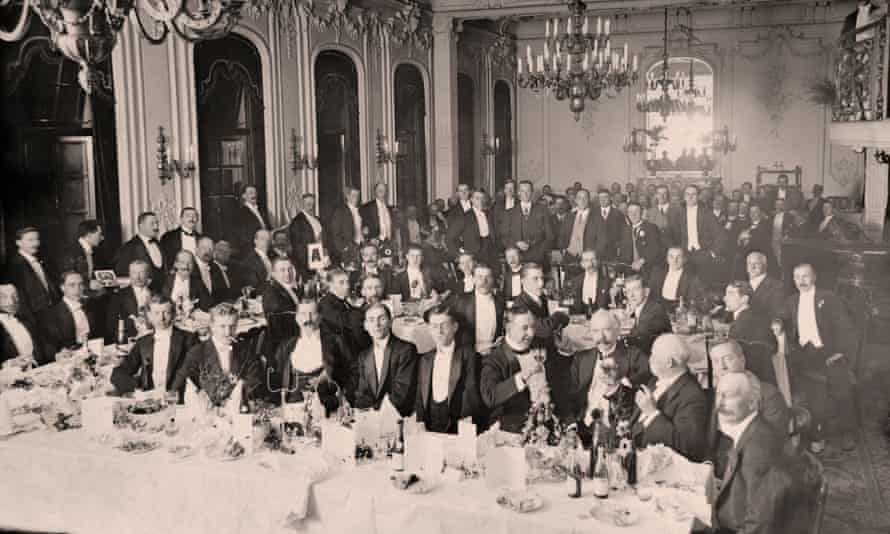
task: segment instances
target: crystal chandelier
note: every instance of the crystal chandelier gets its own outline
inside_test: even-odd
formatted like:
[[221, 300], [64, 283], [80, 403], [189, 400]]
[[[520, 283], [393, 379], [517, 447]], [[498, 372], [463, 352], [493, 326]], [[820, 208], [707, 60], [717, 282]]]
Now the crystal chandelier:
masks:
[[[238, 21], [244, 0], [23, 0], [14, 26], [9, 30], [0, 28], [0, 40], [12, 42], [21, 40], [27, 33], [33, 11], [48, 29], [54, 46], [67, 58], [80, 65], [78, 80], [86, 93], [91, 94], [101, 81], [97, 66], [106, 60], [116, 44], [117, 36], [133, 8], [143, 35], [154, 45], [164, 41], [171, 27], [181, 37], [190, 41], [197, 41], [221, 37], [228, 33]], [[15, 0], [0, 0], [0, 7], [8, 7]]]
[[612, 49], [610, 37], [610, 19], [603, 20], [597, 17], [595, 34], [589, 32], [589, 19], [585, 14], [586, 6], [582, 0], [569, 0], [570, 15], [563, 24], [565, 31], [560, 35], [561, 22], [558, 18], [546, 21], [544, 47], [542, 52], [534, 56], [529, 45], [526, 50], [526, 57], [518, 56], [518, 82], [520, 87], [529, 89], [536, 94], [542, 91], [553, 92], [558, 101], [569, 99], [569, 107], [576, 121], [580, 120], [580, 114], [584, 111], [586, 99], [597, 100], [603, 91], [610, 90], [616, 93], [635, 82], [638, 77], [638, 57], [633, 55], [632, 67], [629, 61], [627, 43], [623, 48], [623, 52]]

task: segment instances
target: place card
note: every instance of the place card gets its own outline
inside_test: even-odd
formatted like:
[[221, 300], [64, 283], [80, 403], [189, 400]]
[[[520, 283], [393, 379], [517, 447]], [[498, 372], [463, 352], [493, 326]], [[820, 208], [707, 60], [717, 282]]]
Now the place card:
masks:
[[465, 463], [471, 463], [477, 461], [478, 457], [477, 436], [477, 426], [472, 422], [471, 418], [466, 418], [458, 421], [458, 436], [456, 444], [456, 452]]
[[104, 396], [106, 397], [96, 397], [84, 399], [81, 403], [81, 412], [82, 426], [86, 434], [90, 436], [98, 436], [110, 433], [114, 431], [113, 417], [114, 407], [116, 403], [121, 402], [120, 399]]
[[423, 470], [427, 476], [435, 477], [441, 475], [445, 462], [445, 454], [446, 436], [433, 433], [427, 433], [422, 436], [425, 441], [424, 447]]
[[294, 403], [286, 403], [282, 404], [282, 418], [286, 423], [300, 422], [304, 422], [305, 406], [304, 402], [296, 402]]
[[232, 434], [234, 441], [240, 443], [245, 451], [245, 455], [252, 455], [253, 451], [253, 422], [254, 416], [251, 414], [239, 414], [233, 415], [232, 426]]
[[487, 488], [497, 490], [505, 488], [522, 490], [526, 488], [528, 470], [524, 447], [499, 447], [485, 456], [485, 482]]
[[12, 413], [4, 397], [0, 394], [0, 436], [6, 436], [12, 434], [15, 429]]
[[104, 347], [104, 339], [99, 338], [88, 340], [87, 345], [88, 349], [90, 353], [95, 354], [99, 356], [103, 355]]
[[426, 433], [413, 433], [405, 435], [405, 471], [409, 473], [416, 473], [424, 469], [426, 453]]
[[349, 428], [342, 425], [335, 421], [329, 420], [325, 420], [321, 422], [321, 433], [322, 437], [321, 442], [322, 452], [331, 456], [340, 463], [354, 467], [356, 462], [355, 457], [357, 438], [355, 429]]

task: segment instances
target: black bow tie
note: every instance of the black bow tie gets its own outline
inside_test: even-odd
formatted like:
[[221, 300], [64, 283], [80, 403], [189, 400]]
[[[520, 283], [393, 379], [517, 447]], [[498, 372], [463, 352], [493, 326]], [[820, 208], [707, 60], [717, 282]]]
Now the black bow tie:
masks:
[[152, 239], [149, 239], [149, 244], [153, 244], [157, 245], [158, 244], [158, 240], [154, 238], [150, 238]]
[[195, 234], [194, 232], [182, 231], [182, 234], [188, 236], [192, 237], [196, 235]]

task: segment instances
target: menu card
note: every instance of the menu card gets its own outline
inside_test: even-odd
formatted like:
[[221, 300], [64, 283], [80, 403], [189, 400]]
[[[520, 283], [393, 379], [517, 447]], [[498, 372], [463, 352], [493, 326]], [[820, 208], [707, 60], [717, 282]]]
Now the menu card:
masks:
[[499, 447], [484, 456], [486, 488], [497, 490], [505, 488], [514, 489], [525, 489], [528, 469], [524, 448], [508, 446], [509, 447]]
[[96, 436], [113, 432], [114, 428], [113, 419], [113, 415], [114, 405], [121, 400], [113, 397], [95, 397], [84, 399], [81, 403], [81, 409], [82, 425], [86, 433], [91, 436]]
[[357, 435], [356, 429], [346, 427], [333, 420], [323, 420], [321, 423], [321, 433], [322, 437], [321, 441], [322, 451], [326, 454], [331, 455], [337, 462], [351, 466], [355, 466], [355, 455], [357, 439]]

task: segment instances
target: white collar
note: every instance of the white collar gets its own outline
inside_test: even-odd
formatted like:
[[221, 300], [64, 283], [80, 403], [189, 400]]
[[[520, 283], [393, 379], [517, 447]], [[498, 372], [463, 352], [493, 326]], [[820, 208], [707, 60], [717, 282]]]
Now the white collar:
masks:
[[380, 350], [381, 351], [385, 349], [388, 344], [390, 340], [391, 335], [387, 335], [383, 340], [379, 340], [373, 339], [372, 341], [373, 349], [376, 351]]
[[138, 236], [143, 242], [146, 246], [147, 247], [151, 242], [154, 238], [147, 237], [141, 234], [137, 234]]
[[455, 343], [453, 339], [451, 344], [446, 346], [436, 347], [436, 356], [442, 355], [443, 356], [452, 357], [455, 349]]
[[739, 440], [759, 412], [755, 410], [745, 418], [737, 423], [729, 423], [718, 417], [719, 427], [721, 432], [731, 438], [735, 447], [737, 447]]
[[39, 261], [35, 256], [19, 250], [19, 254], [25, 258], [25, 259], [31, 263], [39, 263]]
[[588, 207], [583, 209], [577, 208], [575, 210], [577, 214], [582, 214], [580, 215], [586, 216], [589, 211], [589, 205]]
[[210, 267], [210, 262], [207, 262], [201, 259], [196, 256], [195, 258], [196, 262], [199, 266], [199, 267], [203, 266], [204, 268], [209, 269]]
[[171, 326], [165, 329], [155, 329], [154, 334], [156, 338], [159, 337], [163, 337], [170, 338], [172, 335], [172, 329], [173, 331], [172, 324]]
[[669, 202], [662, 204], [658, 204], [657, 206], [659, 210], [665, 210], [669, 209], [670, 205], [670, 202]]
[[386, 202], [380, 199], [375, 197], [375, 201], [379, 208], [381, 206], [385, 208], [386, 206], [387, 208]]
[[617, 348], [617, 341], [616, 343], [612, 345], [611, 350], [610, 350], [606, 352], [599, 349], [599, 346], [597, 346], [597, 350], [599, 350], [601, 357], [602, 358], [606, 358], [610, 356], [614, 353]]
[[298, 344], [302, 342], [320, 342], [320, 333], [318, 327], [313, 329], [307, 329], [301, 330], [300, 337], [298, 340]]
[[750, 278], [750, 284], [753, 286], [759, 287], [759, 286], [767, 276], [766, 273]]
[[73, 311], [79, 310], [82, 309], [82, 304], [80, 301], [76, 301], [72, 300], [67, 297], [63, 297], [63, 300], [68, 307]]
[[520, 207], [523, 209], [530, 209], [532, 204], [529, 200], [529, 202], [524, 202], [520, 201]]
[[666, 277], [674, 276], [679, 277], [683, 275], [684, 269], [674, 270], [673, 270], [669, 268], [667, 272]]
[[222, 343], [218, 341], [215, 337], [211, 337], [212, 343], [214, 347], [218, 354], [227, 353], [232, 353], [232, 345], [228, 343]]
[[641, 219], [640, 221], [635, 224], [632, 225], [632, 228], [635, 229], [636, 229], [642, 226], [643, 222]]
[[265, 252], [257, 248], [254, 248], [255, 252], [262, 258], [266, 258], [268, 257], [267, 252]]
[[739, 314], [746, 310], [750, 308], [749, 306], [745, 305], [743, 305], [743, 306], [733, 312], [733, 316], [734, 320], [738, 319]]
[[485, 299], [490, 300], [494, 298], [494, 295], [490, 292], [486, 294], [481, 293], [477, 291], [475, 291], [475, 295], [477, 298], [481, 298]]
[[683, 376], [688, 373], [682, 372], [677, 374], [672, 377], [665, 379], [658, 378], [656, 382], [656, 386], [655, 391], [656, 400], [658, 399]]
[[805, 298], [809, 300], [814, 300], [815, 296], [815, 288], [813, 288], [808, 291], [799, 291], [801, 299]]
[[83, 249], [89, 254], [92, 254], [93, 250], [93, 248], [91, 244], [81, 237], [78, 241]]
[[347, 203], [347, 207], [352, 211], [356, 211], [358, 210], [358, 206], [355, 206], [351, 204]]
[[592, 278], [597, 279], [598, 279], [598, 272], [594, 270], [595, 271], [585, 271], [584, 273], [585, 279], [592, 277]]
[[687, 212], [694, 211], [696, 211], [696, 213], [698, 209], [698, 205], [690, 206], [686, 205], [685, 207]]

